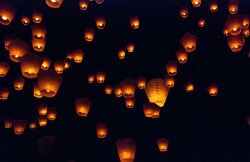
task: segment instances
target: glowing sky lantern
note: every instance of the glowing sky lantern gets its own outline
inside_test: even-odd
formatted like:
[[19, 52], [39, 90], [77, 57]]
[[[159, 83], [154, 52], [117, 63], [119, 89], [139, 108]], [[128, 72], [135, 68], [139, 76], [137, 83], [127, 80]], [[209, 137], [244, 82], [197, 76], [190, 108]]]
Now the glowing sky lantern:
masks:
[[181, 38], [180, 42], [185, 50], [188, 52], [192, 52], [196, 49], [196, 45], [197, 37], [195, 35], [188, 33], [187, 33]]
[[200, 7], [202, 2], [202, 0], [191, 0], [192, 5], [195, 7]]
[[88, 0], [80, 0], [79, 3], [79, 8], [84, 11], [87, 10], [88, 6]]
[[0, 77], [5, 77], [8, 72], [10, 68], [10, 67], [7, 62], [0, 62]]
[[49, 7], [54, 8], [59, 8], [63, 2], [65, 0], [45, 0], [46, 3]]
[[184, 7], [182, 7], [179, 9], [179, 13], [182, 18], [187, 18], [188, 16], [188, 8]]
[[230, 0], [228, 4], [228, 9], [231, 14], [236, 14], [238, 12], [239, 4], [239, 0]]
[[97, 28], [101, 30], [105, 28], [106, 24], [106, 22], [105, 17], [101, 16], [100, 17], [96, 17], [96, 20], [95, 18]]
[[9, 25], [11, 23], [15, 16], [16, 15], [16, 11], [15, 7], [9, 4], [2, 1], [0, 3], [0, 24], [5, 25]]
[[28, 26], [30, 22], [30, 18], [27, 16], [23, 16], [21, 19], [21, 21], [24, 26]]
[[214, 1], [211, 1], [209, 4], [209, 8], [211, 12], [217, 12], [218, 10], [218, 3]]
[[132, 18], [131, 16], [129, 20], [130, 22], [130, 26], [134, 29], [138, 29], [140, 25], [139, 18], [136, 16], [132, 16]]
[[164, 138], [159, 139], [157, 141], [158, 147], [161, 153], [162, 152], [166, 152], [168, 150], [169, 140]]
[[41, 22], [43, 18], [43, 13], [39, 11], [34, 11], [32, 15], [32, 19], [34, 23], [41, 23]]
[[130, 138], [126, 138], [128, 139], [122, 139], [117, 141], [116, 144], [117, 149], [120, 161], [121, 162], [133, 162], [135, 157], [136, 149], [136, 145], [134, 141]]

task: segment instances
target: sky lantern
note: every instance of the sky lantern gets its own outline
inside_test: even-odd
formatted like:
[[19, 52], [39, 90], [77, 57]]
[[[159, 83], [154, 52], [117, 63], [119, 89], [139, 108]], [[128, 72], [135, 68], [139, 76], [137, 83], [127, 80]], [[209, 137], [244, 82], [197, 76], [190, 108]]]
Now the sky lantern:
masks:
[[201, 0], [191, 0], [192, 5], [195, 7], [200, 7], [202, 2]]
[[165, 80], [165, 85], [166, 83], [167, 88], [173, 88], [175, 84], [175, 80], [173, 76], [166, 76], [164, 80]]
[[95, 79], [95, 75], [92, 75], [92, 74], [88, 76], [88, 83], [92, 84], [93, 82], [94, 84]]
[[96, 23], [97, 28], [101, 30], [105, 28], [106, 24], [106, 22], [105, 17], [101, 16], [100, 17], [96, 17], [95, 21]]
[[26, 120], [14, 120], [13, 124], [14, 132], [16, 135], [22, 135], [24, 131], [26, 128]]
[[120, 89], [121, 87], [122, 93], [124, 98], [130, 98], [134, 97], [135, 92], [136, 88], [136, 84], [135, 83], [132, 79], [128, 78], [124, 80], [119, 83]]
[[134, 52], [135, 45], [133, 44], [135, 43], [128, 43], [127, 45], [127, 49], [128, 53], [130, 53]]
[[84, 52], [82, 50], [78, 49], [78, 50], [73, 51], [73, 56], [75, 64], [76, 63], [81, 63], [83, 59], [84, 55]]
[[227, 36], [230, 34], [228, 29], [225, 27], [224, 26], [223, 30], [222, 30], [224, 35]]
[[88, 1], [86, 0], [80, 0], [79, 2], [79, 6], [80, 10], [84, 10], [83, 11], [87, 10], [88, 6]]
[[22, 73], [22, 75], [26, 77], [27, 78], [36, 78], [38, 73], [40, 70], [41, 66], [43, 62], [43, 59], [39, 56], [29, 53], [31, 54], [27, 54], [20, 58], [20, 65]]
[[57, 93], [59, 89], [62, 82], [62, 79], [60, 75], [58, 74], [53, 70], [49, 70], [45, 71], [40, 71], [38, 74], [38, 78], [37, 76], [39, 88], [41, 92], [42, 95], [49, 98], [54, 97]]
[[64, 64], [64, 70], [66, 70], [70, 68], [71, 66], [71, 62], [68, 60], [63, 60]]
[[168, 61], [166, 64], [166, 68], [165, 66], [166, 70], [166, 71], [169, 76], [173, 76], [177, 75], [178, 63], [179, 62], [173, 61]]
[[218, 3], [214, 1], [211, 1], [209, 4], [210, 11], [213, 12], [217, 12], [218, 10]]
[[157, 104], [159, 107], [163, 107], [164, 106], [168, 95], [169, 89], [167, 88], [165, 83], [163, 79], [157, 78], [156, 79], [152, 79], [151, 81], [147, 83], [145, 90], [148, 98], [150, 102]]
[[38, 116], [38, 122], [41, 127], [43, 127], [47, 125], [47, 117], [45, 116]]
[[135, 157], [136, 151], [136, 145], [134, 141], [130, 138], [126, 138], [128, 139], [122, 139], [117, 141], [116, 144], [117, 149], [120, 161], [121, 162], [133, 162]]
[[44, 96], [42, 95], [37, 82], [35, 84], [34, 82], [33, 93], [34, 97], [38, 98], [42, 98]]
[[248, 16], [246, 15], [244, 15], [242, 19], [242, 27], [243, 29], [247, 29], [249, 27], [249, 23], [250, 21]]
[[238, 11], [239, 4], [239, 0], [230, 0], [228, 4], [228, 9], [231, 14], [236, 14]]
[[24, 78], [20, 76], [21, 77], [16, 77], [13, 81], [14, 89], [20, 91], [18, 90], [22, 90], [24, 86], [25, 82]]
[[53, 107], [49, 107], [47, 113], [47, 119], [51, 121], [54, 121], [56, 119], [57, 115], [57, 108]]
[[67, 55], [67, 59], [72, 60], [74, 59], [74, 57], [72, 53], [68, 53]]
[[157, 142], [160, 152], [166, 152], [168, 150], [169, 140], [165, 138], [160, 138], [162, 139], [158, 139]]
[[34, 11], [32, 15], [32, 19], [34, 23], [41, 23], [41, 22], [43, 18], [43, 13], [39, 11]]
[[122, 49], [123, 50], [119, 50], [118, 53], [119, 60], [120, 59], [124, 59], [126, 55], [126, 51]]
[[17, 40], [12, 41], [10, 45], [9, 46], [9, 55], [11, 60], [15, 62], [19, 62], [19, 58], [20, 58], [28, 53], [30, 48], [29, 44], [19, 39], [15, 39]]
[[99, 84], [104, 83], [106, 77], [106, 73], [105, 73], [101, 71], [99, 71], [96, 75], [96, 77], [97, 83], [101, 83]]
[[95, 30], [92, 28], [85, 28], [84, 35], [86, 41], [89, 42], [93, 41], [95, 33]]
[[8, 118], [5, 118], [4, 121], [4, 126], [7, 130], [8, 129], [12, 128], [13, 124], [12, 120]]
[[243, 23], [242, 19], [243, 20], [241, 16], [237, 15], [229, 15], [225, 23], [226, 27], [229, 31], [231, 35], [237, 35], [241, 32], [242, 28], [242, 21]]
[[4, 41], [4, 45], [6, 50], [9, 50], [9, 46], [16, 38], [16, 37], [12, 35], [7, 35], [9, 36], [5, 36]]
[[110, 85], [106, 85], [105, 88], [105, 93], [109, 95], [112, 93], [113, 89], [114, 88]]
[[29, 128], [32, 129], [36, 129], [37, 125], [36, 122], [32, 121], [29, 123]]
[[28, 26], [30, 22], [30, 18], [27, 16], [23, 16], [21, 19], [21, 21], [24, 26]]
[[194, 86], [192, 82], [187, 82], [185, 85], [185, 90], [189, 93], [193, 92], [194, 90]]
[[127, 108], [134, 108], [135, 104], [135, 98], [133, 97], [131, 98], [125, 98], [125, 103]]
[[120, 86], [116, 85], [114, 88], [114, 92], [117, 98], [118, 97], [122, 97], [122, 88], [121, 90]]
[[105, 123], [99, 123], [96, 125], [96, 129], [98, 138], [105, 138], [108, 132], [108, 125]]
[[146, 83], [146, 79], [143, 77], [138, 77], [136, 80], [137, 87], [140, 89], [145, 89]]
[[98, 4], [101, 4], [105, 1], [103, 0], [96, 0], [94, 1]]
[[207, 90], [210, 96], [217, 96], [218, 94], [218, 88], [216, 84], [210, 84], [209, 86], [208, 84]]
[[40, 40], [39, 40], [32, 38], [31, 42], [32, 44], [33, 49], [38, 52], [42, 52], [44, 50], [46, 43], [46, 39]]
[[159, 106], [155, 104], [150, 102], [146, 102], [143, 106], [143, 109], [145, 117], [149, 118], [153, 117], [155, 110], [155, 109]]
[[8, 72], [10, 68], [10, 67], [7, 62], [0, 62], [0, 77], [5, 77]]
[[89, 99], [85, 98], [77, 98], [76, 100], [75, 98], [75, 103], [77, 115], [81, 117], [87, 117], [90, 109], [91, 108], [93, 104], [92, 103]]
[[45, 57], [43, 59], [43, 64], [42, 62], [41, 69], [44, 70], [48, 70], [50, 66], [51, 62], [51, 60], [49, 58]]
[[197, 37], [195, 35], [188, 33], [187, 33], [181, 38], [180, 42], [184, 48], [187, 52], [192, 52], [196, 49], [196, 45]]
[[204, 18], [200, 18], [197, 23], [198, 23], [199, 28], [200, 27], [204, 27], [206, 23], [206, 20]]
[[46, 39], [47, 31], [46, 27], [42, 24], [32, 24], [31, 30], [32, 32], [32, 36], [35, 40], [39, 40], [41, 41], [45, 39]]
[[63, 0], [45, 0], [47, 5], [52, 8], [59, 8], [63, 2]]
[[6, 87], [0, 87], [0, 100], [7, 100], [9, 95], [10, 90]]
[[139, 27], [139, 18], [136, 16], [132, 16], [132, 18], [131, 16], [129, 20], [130, 22], [130, 26], [134, 29], [138, 29]]
[[243, 29], [242, 31], [242, 35], [245, 37], [249, 37], [249, 29]]
[[188, 8], [184, 7], [181, 7], [179, 11], [180, 16], [183, 18], [187, 18], [188, 16]]
[[227, 37], [227, 41], [228, 45], [233, 52], [237, 52], [241, 51], [245, 43], [244, 37], [241, 35], [237, 35], [235, 36], [231, 35]]
[[175, 53], [175, 54], [177, 58], [179, 63], [181, 64], [185, 64], [187, 62], [188, 58], [188, 52], [187, 52], [183, 49], [179, 49], [181, 50], [177, 50]]
[[62, 74], [64, 70], [65, 65], [63, 61], [59, 60], [55, 62], [54, 63], [54, 69], [58, 74]]
[[0, 3], [0, 24], [5, 25], [9, 25], [12, 21], [14, 18], [16, 14], [16, 10], [15, 7], [2, 1]]
[[39, 104], [37, 108], [38, 108], [38, 114], [41, 116], [43, 116], [47, 114], [48, 109], [48, 105], [43, 103], [42, 103], [40, 104]]
[[156, 119], [160, 117], [160, 107], [156, 107], [152, 117], [152, 119]]

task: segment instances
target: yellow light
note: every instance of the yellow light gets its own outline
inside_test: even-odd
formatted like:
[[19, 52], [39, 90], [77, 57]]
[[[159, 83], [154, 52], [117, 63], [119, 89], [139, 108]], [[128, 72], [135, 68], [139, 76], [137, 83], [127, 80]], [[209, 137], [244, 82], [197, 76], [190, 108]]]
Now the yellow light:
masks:
[[8, 18], [6, 16], [2, 16], [2, 20], [6, 21]]

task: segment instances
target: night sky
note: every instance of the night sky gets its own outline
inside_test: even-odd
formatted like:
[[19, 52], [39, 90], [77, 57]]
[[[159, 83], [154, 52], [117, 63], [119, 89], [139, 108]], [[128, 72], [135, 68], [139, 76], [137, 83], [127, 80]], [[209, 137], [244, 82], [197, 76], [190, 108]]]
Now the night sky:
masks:
[[[10, 94], [8, 100], [0, 102], [0, 162], [102, 162], [118, 162], [119, 158], [116, 147], [116, 140], [127, 138], [132, 138], [136, 144], [136, 151], [135, 162], [250, 162], [250, 128], [246, 120], [250, 113], [250, 59], [248, 55], [250, 40], [245, 38], [245, 45], [239, 53], [233, 53], [227, 44], [227, 40], [223, 33], [222, 29], [229, 14], [227, 7], [228, 0], [217, 0], [219, 7], [218, 12], [212, 13], [208, 6], [210, 0], [203, 0], [202, 5], [195, 9], [189, 0], [106, 0], [100, 5], [90, 1], [87, 11], [79, 10], [78, 0], [64, 0], [59, 9], [53, 9], [47, 6], [44, 0], [9, 0], [17, 9], [17, 14], [9, 26], [0, 25], [0, 61], [6, 61], [10, 66], [10, 70], [4, 78], [0, 78], [0, 86], [9, 86]], [[33, 98], [33, 85], [36, 79], [25, 79], [24, 90], [15, 92], [13, 85], [13, 78], [22, 75], [19, 63], [12, 62], [9, 58], [9, 53], [4, 47], [4, 36], [11, 34], [31, 44], [31, 26], [24, 27], [19, 19], [25, 14], [31, 17], [33, 10], [39, 10], [43, 12], [43, 22], [47, 28], [47, 43], [44, 51], [40, 53], [30, 50], [35, 54], [48, 57], [53, 61], [66, 59], [66, 55], [73, 50], [80, 49], [84, 51], [84, 61], [78, 65], [72, 61], [72, 67], [62, 74], [63, 82], [55, 98]], [[148, 100], [145, 91], [137, 89], [135, 95], [136, 101], [134, 109], [126, 109], [124, 99], [115, 97], [114, 93], [108, 95], [104, 93], [105, 84], [114, 86], [126, 78], [136, 79], [141, 75], [148, 81], [154, 78], [164, 78], [166, 74], [165, 66], [168, 61], [177, 61], [175, 52], [182, 47], [179, 41], [185, 33], [191, 33], [197, 35], [197, 49], [189, 54], [188, 63], [178, 66], [178, 73], [175, 77], [175, 87], [170, 90], [165, 106], [161, 110], [160, 118], [156, 119], [145, 118], [142, 107]], [[34, 120], [38, 117], [37, 107], [38, 103], [45, 103], [58, 109], [58, 115], [55, 121], [49, 121], [46, 127], [38, 127], [34, 130], [30, 130], [28, 124], [22, 136], [15, 135], [13, 129], [4, 129], [4, 118]], [[56, 138], [56, 142], [50, 155], [41, 155], [38, 148], [37, 139], [45, 134]], [[75, 108], [75, 99], [86, 97], [93, 103], [87, 118], [77, 116]], [[88, 84], [87, 75], [96, 73], [103, 70], [107, 76], [104, 84]], [[123, 60], [118, 59], [117, 52], [121, 49], [125, 49], [128, 42], [135, 42], [135, 50], [133, 54], [127, 54]], [[109, 130], [106, 138], [98, 139], [96, 133], [96, 123], [107, 123]], [[168, 151], [164, 153], [160, 152], [156, 141], [160, 138], [169, 138], [169, 146]], [[84, 37], [84, 30], [87, 27], [95, 28], [95, 36], [93, 42], [85, 42]], [[250, 14], [250, 0], [240, 0], [239, 14]], [[104, 30], [97, 30], [94, 19], [98, 16], [105, 16], [107, 24]], [[212, 97], [207, 93], [207, 86], [211, 83], [216, 83], [219, 89], [218, 96]], [[131, 29], [128, 18], [135, 15], [140, 18], [140, 26], [138, 30]], [[187, 81], [193, 81], [195, 89], [193, 93], [186, 93], [184, 86]], [[184, 6], [189, 9], [189, 17], [184, 19], [179, 16], [179, 9]], [[206, 27], [200, 28], [197, 24], [198, 18], [206, 18]]]

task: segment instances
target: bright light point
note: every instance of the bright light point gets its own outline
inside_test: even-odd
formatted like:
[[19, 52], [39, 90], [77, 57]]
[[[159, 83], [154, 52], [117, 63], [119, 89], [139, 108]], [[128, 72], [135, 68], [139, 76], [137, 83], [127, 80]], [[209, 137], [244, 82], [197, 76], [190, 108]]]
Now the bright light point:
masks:
[[8, 18], [6, 16], [2, 16], [2, 20], [6, 21]]

